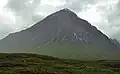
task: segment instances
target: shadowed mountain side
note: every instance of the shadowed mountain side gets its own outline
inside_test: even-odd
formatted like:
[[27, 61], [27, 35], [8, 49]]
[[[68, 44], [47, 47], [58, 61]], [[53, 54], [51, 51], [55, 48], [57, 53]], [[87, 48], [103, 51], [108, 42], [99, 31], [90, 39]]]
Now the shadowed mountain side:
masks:
[[112, 39], [110, 40], [120, 48], [120, 44], [119, 41], [116, 40], [116, 39]]

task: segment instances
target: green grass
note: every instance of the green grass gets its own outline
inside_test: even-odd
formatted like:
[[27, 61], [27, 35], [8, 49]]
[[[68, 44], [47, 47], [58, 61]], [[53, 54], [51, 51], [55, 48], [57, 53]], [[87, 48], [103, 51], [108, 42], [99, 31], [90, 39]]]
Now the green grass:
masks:
[[[114, 51], [98, 49], [97, 47], [93, 47], [87, 44], [83, 45], [75, 44], [63, 44], [51, 43], [53, 44], [48, 44], [42, 45], [38, 48], [36, 49], [37, 53], [44, 55], [54, 56], [56, 57], [68, 59], [68, 58], [70, 59], [85, 60], [96, 60], [103, 59], [107, 60], [105, 59], [109, 60], [107, 59], [112, 60], [119, 59], [120, 61], [120, 55], [117, 55], [115, 54], [119, 52]], [[106, 52], [108, 53], [110, 54], [106, 54]]]
[[119, 59], [118, 61], [113, 60], [115, 61], [110, 60], [106, 61], [105, 60], [97, 61], [83, 61], [75, 60], [65, 59], [61, 59], [53, 57], [41, 55], [33, 54], [19, 53], [15, 53], [11, 54], [1, 53], [0, 56], [0, 74], [120, 74], [120, 63]]

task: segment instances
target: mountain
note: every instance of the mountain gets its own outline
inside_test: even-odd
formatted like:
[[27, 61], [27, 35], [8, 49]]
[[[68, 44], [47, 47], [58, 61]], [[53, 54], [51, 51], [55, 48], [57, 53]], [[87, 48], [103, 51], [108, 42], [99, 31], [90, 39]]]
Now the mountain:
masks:
[[75, 13], [68, 9], [64, 9], [50, 15], [42, 20], [31, 27], [25, 30], [15, 33], [13, 33], [4, 38], [5, 39], [0, 40], [0, 52], [9, 52], [14, 53], [12, 52], [17, 52], [38, 53], [43, 55], [47, 55], [52, 56], [63, 58], [78, 59], [109, 59], [114, 59], [118, 57], [113, 58], [115, 57], [112, 56], [115, 55], [119, 50], [119, 48], [105, 35], [95, 27], [85, 20], [82, 19], [78, 17]]

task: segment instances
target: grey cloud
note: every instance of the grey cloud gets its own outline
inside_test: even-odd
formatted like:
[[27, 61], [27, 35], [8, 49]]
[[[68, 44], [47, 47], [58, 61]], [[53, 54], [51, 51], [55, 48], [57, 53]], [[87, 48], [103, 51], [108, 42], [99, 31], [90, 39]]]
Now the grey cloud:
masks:
[[108, 19], [109, 22], [116, 20], [119, 18], [120, 18], [119, 15], [120, 17], [120, 9], [119, 11], [120, 7], [120, 0], [119, 0], [117, 4], [115, 5], [113, 9], [109, 10]]
[[25, 4], [26, 0], [9, 0], [8, 3], [8, 7], [15, 11], [19, 11], [23, 10], [26, 6]]
[[79, 12], [84, 9], [85, 10], [86, 9], [88, 4], [95, 4], [99, 1], [97, 0], [98, 1], [94, 0], [66, 0], [66, 3], [64, 7], [67, 7], [74, 11], [78, 13]]
[[[22, 17], [22, 20], [27, 23], [24, 23], [24, 24], [30, 24], [37, 21], [39, 19], [40, 20], [43, 16], [40, 16], [38, 15], [37, 17], [35, 13], [35, 11], [39, 4], [40, 4], [40, 0], [9, 0], [7, 6], [10, 9], [11, 9], [12, 12], [16, 15], [16, 18], [17, 18], [17, 16], [19, 16]], [[29, 1], [33, 1], [33, 3], [29, 3]], [[36, 20], [36, 19], [38, 19]], [[35, 16], [36, 16], [36, 17]], [[39, 17], [38, 16], [39, 16]]]
[[[34, 10], [36, 6], [40, 4], [40, 0], [9, 0], [8, 3], [8, 5], [7, 6], [16, 12], [17, 12], [27, 11]], [[33, 1], [33, 3], [31, 4], [29, 4], [29, 1]], [[27, 10], [26, 11], [26, 9], [27, 9]]]
[[32, 18], [33, 21], [39, 21], [44, 18], [43, 17], [43, 16], [33, 15]]

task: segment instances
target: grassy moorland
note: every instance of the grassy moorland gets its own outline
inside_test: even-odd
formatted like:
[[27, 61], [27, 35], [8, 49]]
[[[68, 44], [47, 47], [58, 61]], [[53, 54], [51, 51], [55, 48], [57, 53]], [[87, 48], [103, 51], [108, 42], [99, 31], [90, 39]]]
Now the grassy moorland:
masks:
[[0, 53], [0, 74], [120, 74], [120, 62], [119, 60], [114, 61], [110, 60], [108, 61], [104, 60], [94, 61], [82, 61], [74, 60], [64, 59], [60, 59], [48, 56], [39, 55], [35, 54], [16, 53], [8, 54], [4, 53]]

